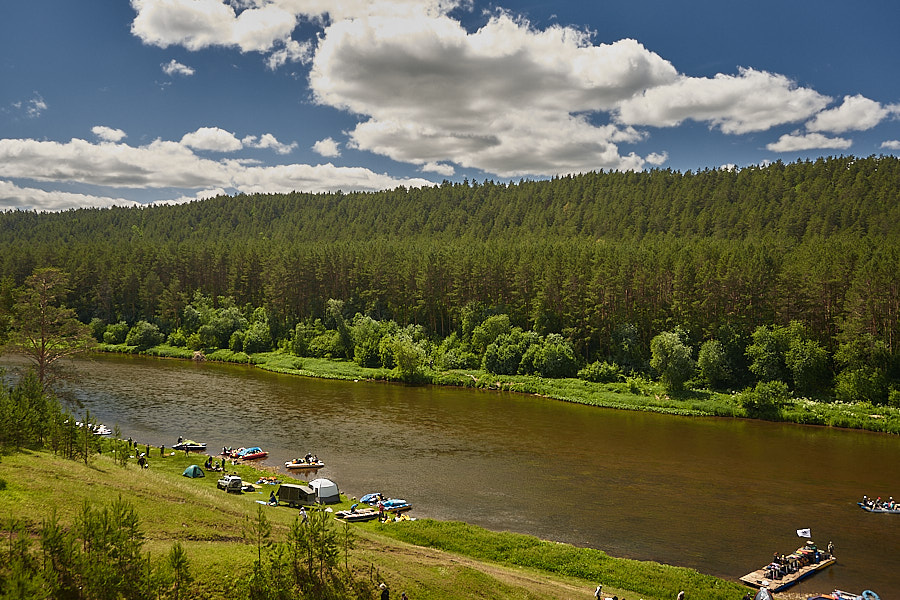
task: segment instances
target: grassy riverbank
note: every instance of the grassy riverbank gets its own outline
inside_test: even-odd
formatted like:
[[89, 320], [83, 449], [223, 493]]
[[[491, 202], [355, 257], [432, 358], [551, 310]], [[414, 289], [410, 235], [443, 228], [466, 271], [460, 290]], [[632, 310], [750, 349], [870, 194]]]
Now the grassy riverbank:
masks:
[[[405, 590], [411, 600], [488, 598], [499, 599], [589, 599], [598, 580], [611, 595], [657, 600], [669, 600], [681, 589], [690, 590], [690, 597], [727, 600], [742, 597], [745, 587], [699, 573], [694, 570], [610, 557], [601, 551], [539, 540], [531, 536], [492, 532], [465, 524], [422, 520], [384, 524], [374, 522], [351, 525], [358, 541], [349, 558], [351, 569], [371, 582], [372, 598], [378, 583], [386, 581], [396, 597]], [[53, 512], [63, 525], [70, 525], [85, 504], [107, 505], [120, 497], [132, 505], [139, 517], [151, 560], [162, 558], [176, 540], [185, 547], [194, 579], [191, 597], [212, 599], [233, 598], [248, 576], [258, 548], [245, 540], [245, 531], [260, 505], [254, 501], [267, 498], [272, 486], [260, 485], [257, 492], [234, 495], [217, 490], [215, 472], [199, 480], [180, 476], [186, 465], [203, 462], [203, 456], [178, 453], [161, 457], [158, 448], [150, 448], [150, 469], [139, 469], [133, 459], [123, 468], [106, 455], [94, 457], [88, 465], [60, 458], [46, 452], [26, 452], [0, 457], [0, 516], [24, 522], [34, 536]], [[274, 539], [283, 539], [298, 511], [285, 507], [265, 507], [265, 513], [272, 524]], [[250, 482], [271, 474], [248, 465], [227, 466]], [[350, 501], [344, 497], [335, 510], [349, 507]]]
[[[578, 379], [547, 379], [534, 376], [500, 376], [478, 370], [426, 371], [422, 378], [423, 383], [515, 392], [538, 395], [557, 400], [617, 409], [646, 411], [683, 416], [713, 416], [739, 418], [752, 418], [742, 403], [741, 392], [725, 393], [706, 390], [690, 390], [677, 394], [668, 394], [660, 383], [640, 378], [630, 378], [620, 383], [594, 383]], [[770, 420], [900, 434], [900, 408], [888, 406], [875, 406], [869, 403], [848, 404], [821, 399], [792, 397], [767, 416]], [[298, 357], [280, 352], [272, 352], [249, 355], [228, 350], [218, 350], [206, 356], [206, 360], [255, 365], [262, 369], [280, 373], [332, 379], [398, 381], [397, 375], [389, 369], [361, 367], [351, 361]], [[190, 359], [194, 355], [190, 350], [164, 345], [149, 349], [144, 355]], [[136, 353], [133, 348], [122, 345], [101, 345], [100, 350], [121, 353]]]

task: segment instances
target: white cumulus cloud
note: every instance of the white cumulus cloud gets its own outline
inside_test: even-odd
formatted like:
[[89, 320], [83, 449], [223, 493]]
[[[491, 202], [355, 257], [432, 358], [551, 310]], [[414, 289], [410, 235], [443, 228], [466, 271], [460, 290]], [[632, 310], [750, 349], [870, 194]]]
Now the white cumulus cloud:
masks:
[[165, 48], [177, 44], [191, 50], [198, 50], [212, 46], [236, 47], [243, 52], [255, 51], [260, 52], [270, 50], [277, 40], [286, 40], [298, 22], [294, 13], [282, 8], [276, 3], [254, 6], [237, 13], [233, 6], [219, 0], [131, 0], [132, 7], [137, 13], [131, 28], [132, 33], [145, 43]]
[[135, 147], [124, 144], [101, 143], [93, 144], [85, 140], [75, 138], [66, 143], [28, 139], [0, 139], [0, 177], [22, 178], [48, 182], [74, 182], [94, 185], [132, 188], [153, 187], [206, 187], [209, 181], [228, 181], [228, 165], [196, 157], [188, 147], [176, 142], [157, 140], [145, 146]]
[[660, 153], [653, 153], [649, 154], [646, 158], [646, 162], [652, 165], [657, 166], [664, 164], [668, 159], [668, 152], [662, 152]]
[[161, 66], [163, 71], [166, 75], [173, 76], [177, 75], [184, 76], [191, 76], [195, 73], [194, 69], [175, 60], [176, 59], [172, 59], [167, 63], [163, 63]]
[[341, 156], [339, 145], [333, 138], [329, 137], [318, 141], [312, 146], [313, 151], [322, 156], [332, 158]]
[[774, 152], [789, 152], [810, 150], [817, 149], [848, 149], [852, 144], [852, 140], [841, 138], [831, 138], [819, 133], [800, 134], [798, 131], [793, 133], [782, 135], [777, 142], [771, 143], [766, 146], [767, 149]]
[[900, 140], [889, 140], [884, 142], [879, 146], [883, 149], [900, 150]]
[[92, 132], [101, 140], [105, 142], [110, 142], [117, 143], [127, 137], [125, 132], [119, 129], [110, 128], [105, 126], [96, 126], [92, 128]]
[[835, 108], [823, 111], [817, 114], [806, 126], [809, 131], [819, 132], [840, 133], [853, 130], [863, 131], [871, 129], [879, 124], [883, 120], [890, 115], [890, 110], [879, 103], [859, 95], [845, 96], [841, 105]]
[[292, 39], [288, 39], [281, 42], [278, 48], [272, 51], [266, 59], [266, 64], [270, 70], [275, 70], [287, 63], [308, 63], [312, 60], [313, 47], [311, 42], [299, 42]]
[[398, 18], [417, 18], [444, 14], [463, 3], [457, 0], [328, 0], [129, 0], [136, 15], [131, 27], [132, 34], [147, 44], [164, 48], [175, 45], [198, 51], [213, 46], [234, 47], [243, 52], [257, 52], [266, 54], [265, 63], [273, 70], [288, 62], [309, 62], [314, 45], [309, 41], [299, 41], [292, 38], [291, 34], [302, 19], [324, 24], [350, 19], [380, 15]]
[[243, 146], [240, 140], [232, 133], [217, 127], [201, 127], [195, 131], [184, 135], [181, 141], [183, 145], [196, 150], [204, 150], [222, 152], [231, 152], [240, 150]]
[[300, 191], [325, 192], [332, 191], [370, 191], [395, 188], [402, 185], [408, 187], [420, 187], [433, 186], [433, 182], [421, 179], [398, 179], [388, 175], [375, 173], [369, 169], [360, 167], [337, 167], [330, 163], [316, 165], [298, 164], [243, 168], [234, 173], [232, 180], [233, 186], [246, 193], [262, 193]]
[[337, 22], [326, 29], [313, 61], [310, 83], [318, 103], [348, 110], [365, 117], [350, 133], [352, 146], [418, 165], [455, 164], [477, 168], [502, 176], [541, 175], [603, 169], [641, 169], [645, 161], [632, 153], [621, 155], [617, 144], [641, 140], [642, 134], [631, 128], [613, 124], [596, 125], [585, 114], [606, 112], [641, 90], [675, 80], [677, 73], [671, 64], [632, 39], [594, 46], [585, 32], [557, 26], [537, 31], [527, 23], [500, 13], [473, 34], [466, 31], [459, 22], [443, 15], [413, 19], [374, 17]]
[[422, 165], [421, 170], [424, 172], [432, 172], [446, 176], [452, 176], [455, 172], [454, 166], [447, 164], [430, 162]]
[[266, 133], [259, 137], [253, 136], [248, 136], [243, 139], [243, 143], [249, 147], [274, 150], [277, 154], [288, 154], [297, 148], [298, 144], [294, 142], [287, 144], [278, 141], [276, 137], [270, 133]]
[[173, 205], [186, 203], [213, 198], [218, 196], [227, 195], [226, 189], [218, 188], [200, 190], [192, 195], [185, 195], [170, 199], [156, 201], [149, 204], [153, 205]]
[[807, 119], [827, 105], [829, 98], [811, 89], [799, 87], [785, 76], [752, 69], [741, 69], [738, 75], [719, 74], [712, 78], [699, 78], [682, 76], [667, 84], [652, 87], [620, 103], [616, 110], [618, 121], [631, 125], [646, 125], [660, 127], [675, 127], [687, 120], [706, 122], [728, 134], [740, 134], [770, 129], [775, 126]]

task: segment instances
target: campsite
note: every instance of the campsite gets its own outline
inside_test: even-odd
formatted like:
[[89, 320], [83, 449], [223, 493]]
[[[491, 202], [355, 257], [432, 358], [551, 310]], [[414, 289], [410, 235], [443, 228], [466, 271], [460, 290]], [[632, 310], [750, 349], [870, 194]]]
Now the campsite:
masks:
[[[364, 573], [377, 575], [370, 588], [374, 591], [379, 581], [387, 581], [393, 589], [405, 589], [415, 600], [466, 600], [489, 597], [501, 600], [520, 598], [524, 592], [536, 599], [587, 599], [595, 573], [585, 571], [581, 576], [563, 575], [564, 565], [602, 563], [605, 578], [622, 582], [607, 587], [621, 596], [640, 589], [645, 600], [668, 600], [668, 596], [648, 589], [649, 581], [711, 592], [711, 600], [731, 600], [739, 586], [686, 569], [614, 559], [601, 552], [537, 540], [533, 537], [494, 533], [468, 525], [419, 519], [397, 523], [353, 523], [357, 538], [349, 559]], [[109, 454], [97, 456], [89, 467], [42, 452], [5, 456], [0, 464], [0, 478], [9, 483], [0, 496], [0, 510], [14, 518], [39, 519], [47, 505], [59, 506], [59, 517], [64, 523], [73, 520], [84, 501], [101, 505], [121, 497], [134, 505], [152, 557], [163, 557], [172, 541], [179, 539], [190, 557], [190, 566], [203, 597], [213, 600], [232, 598], [235, 584], [256, 557], [256, 547], [245, 542], [243, 531], [258, 505], [253, 501], [268, 498], [268, 489], [235, 495], [216, 492], [214, 477], [190, 478], [181, 475], [197, 459], [179, 454], [155, 460], [149, 469], [139, 470], [134, 462], [123, 468], [114, 465]], [[287, 531], [298, 511], [287, 507], [263, 508], [273, 527], [273, 536], [280, 537]], [[254, 481], [272, 474], [249, 465], [234, 465], [234, 470], [246, 481]], [[525, 563], [526, 556], [534, 556], [540, 546], [541, 563]], [[333, 510], [348, 510], [351, 502], [343, 497]], [[26, 479], [14, 478], [13, 474], [26, 469], [34, 475]], [[522, 551], [508, 554], [510, 542]], [[186, 524], [190, 524], [190, 536], [185, 536]], [[732, 595], [722, 595], [721, 590], [730, 590]]]

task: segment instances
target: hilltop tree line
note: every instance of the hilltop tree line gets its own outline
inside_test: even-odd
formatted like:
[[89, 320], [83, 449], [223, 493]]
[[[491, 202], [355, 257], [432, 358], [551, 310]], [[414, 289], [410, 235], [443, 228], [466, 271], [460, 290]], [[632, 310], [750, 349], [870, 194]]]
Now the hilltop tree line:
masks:
[[[900, 160], [892, 157], [844, 157], [744, 169], [691, 172], [596, 173], [512, 184], [472, 182], [370, 193], [240, 195], [170, 206], [78, 210], [55, 214], [0, 213], [0, 305], [12, 306], [14, 292], [36, 268], [54, 266], [71, 275], [71, 292], [65, 300], [83, 323], [93, 322], [96, 338], [136, 342], [140, 334], [188, 347], [237, 349], [248, 352], [283, 347], [300, 354], [326, 355], [397, 368], [401, 359], [437, 367], [461, 367], [556, 376], [581, 371], [587, 379], [651, 372], [678, 388], [693, 377], [725, 389], [778, 379], [795, 391], [842, 392], [840, 397], [886, 402], [896, 384], [900, 322]], [[764, 331], [774, 340], [777, 369], [764, 369], [749, 349], [763, 344]], [[472, 336], [491, 319], [506, 319], [498, 335], [483, 345]]]
[[426, 238], [446, 243], [461, 239], [505, 242], [512, 238], [549, 239], [584, 237], [589, 239], [636, 240], [656, 235], [740, 240], [777, 238], [795, 242], [847, 233], [857, 236], [885, 237], [900, 233], [900, 206], [897, 201], [897, 183], [900, 179], [900, 158], [889, 156], [858, 158], [851, 156], [729, 170], [618, 172], [599, 172], [514, 183], [464, 181], [427, 188], [399, 188], [380, 192], [263, 194], [226, 196], [186, 204], [145, 208], [78, 209], [59, 213], [11, 212], [0, 216], [0, 238], [8, 242], [41, 243], [107, 242], [116, 245], [143, 239], [154, 244], [181, 243], [225, 244], [262, 238], [277, 244], [300, 241], [329, 243], [360, 240]]

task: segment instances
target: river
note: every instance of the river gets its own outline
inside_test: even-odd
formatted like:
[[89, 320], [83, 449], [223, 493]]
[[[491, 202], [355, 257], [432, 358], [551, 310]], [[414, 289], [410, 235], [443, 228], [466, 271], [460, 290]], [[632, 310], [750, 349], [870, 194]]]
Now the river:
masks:
[[792, 589], [800, 592], [874, 589], [885, 599], [900, 596], [900, 515], [867, 514], [854, 504], [863, 496], [900, 496], [900, 436], [733, 419], [691, 418], [594, 408], [517, 394], [366, 382], [329, 381], [268, 373], [251, 367], [109, 355], [75, 362], [78, 377], [65, 389], [100, 421], [143, 443], [172, 445], [179, 435], [207, 443], [214, 453], [223, 446], [261, 446], [270, 453], [264, 464], [276, 466], [310, 450], [327, 463], [319, 475], [336, 481], [344, 494], [355, 496], [377, 491], [412, 502], [414, 516], [463, 521], [500, 531], [512, 531], [603, 550], [612, 555], [684, 566], [732, 580], [765, 564], [773, 552], [788, 553], [803, 543], [795, 530], [809, 527], [817, 544], [834, 543], [839, 563]]

